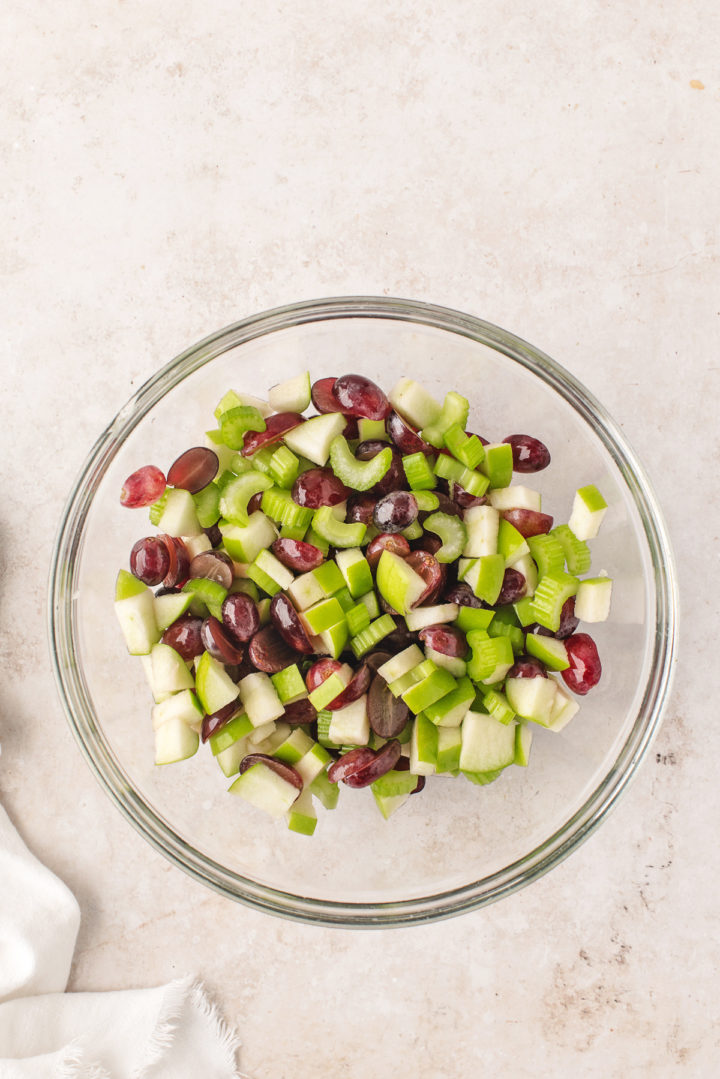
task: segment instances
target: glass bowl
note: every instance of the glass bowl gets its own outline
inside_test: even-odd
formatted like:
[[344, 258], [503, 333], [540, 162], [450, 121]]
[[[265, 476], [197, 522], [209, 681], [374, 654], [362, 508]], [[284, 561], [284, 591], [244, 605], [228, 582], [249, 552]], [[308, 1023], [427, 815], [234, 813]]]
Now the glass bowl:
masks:
[[[300, 303], [247, 318], [196, 344], [159, 371], [125, 405], [94, 446], [70, 496], [59, 530], [51, 571], [50, 636], [57, 682], [71, 728], [102, 786], [133, 825], [171, 861], [222, 894], [267, 912], [318, 924], [354, 927], [400, 926], [443, 918], [486, 905], [528, 884], [566, 857], [603, 819], [638, 766], [658, 726], [670, 681], [677, 609], [672, 554], [663, 520], [645, 472], [617, 426], [593, 397], [556, 362], [512, 334], [474, 317], [419, 302], [353, 297]], [[591, 627], [603, 662], [603, 678], [571, 723], [559, 734], [536, 728], [529, 768], [510, 767], [489, 787], [437, 778], [387, 822], [378, 813], [369, 791], [344, 790], [337, 810], [321, 814], [314, 837], [299, 836], [225, 791], [228, 784], [207, 751], [173, 767], [154, 767], [149, 691], [140, 662], [125, 651], [112, 608], [115, 578], [136, 539], [152, 531], [145, 512], [122, 509], [117, 498], [124, 478], [146, 462], [166, 467], [212, 424], [212, 410], [228, 387], [263, 397], [268, 387], [307, 368], [314, 379], [357, 370], [389, 389], [402, 375], [418, 379], [437, 397], [456, 388], [471, 399], [470, 428], [496, 441], [516, 432], [534, 433], [552, 449], [551, 467], [528, 483], [543, 492], [543, 510], [566, 522], [577, 486], [597, 483], [610, 506], [593, 548], [593, 571], [607, 570], [615, 581], [610, 621]]]

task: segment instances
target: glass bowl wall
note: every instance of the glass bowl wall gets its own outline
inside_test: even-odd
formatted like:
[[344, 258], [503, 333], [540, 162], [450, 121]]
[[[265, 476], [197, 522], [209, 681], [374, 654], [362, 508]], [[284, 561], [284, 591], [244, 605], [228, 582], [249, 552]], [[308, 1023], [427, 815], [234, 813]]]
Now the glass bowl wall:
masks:
[[[421, 303], [380, 298], [345, 298], [297, 304], [243, 320], [194, 346], [163, 368], [124, 406], [93, 449], [71, 495], [58, 536], [51, 575], [50, 634], [56, 674], [69, 722], [89, 763], [109, 795], [138, 830], [170, 860], [225, 895], [276, 914], [319, 923], [361, 927], [410, 924], [448, 916], [489, 903], [532, 881], [562, 859], [600, 822], [636, 768], [658, 724], [671, 670], [675, 604], [672, 558], [662, 518], [644, 471], [611, 418], [576, 380], [543, 353], [509, 333], [473, 317]], [[592, 547], [594, 572], [606, 570], [616, 581], [610, 622], [590, 628], [603, 658], [603, 679], [560, 735], [536, 729], [529, 768], [510, 767], [494, 784], [480, 789], [462, 780], [435, 779], [387, 823], [378, 814], [369, 791], [343, 790], [337, 811], [322, 812], [314, 838], [299, 836], [225, 792], [228, 785], [207, 749], [185, 763], [154, 768], [149, 693], [140, 662], [126, 654], [112, 608], [115, 577], [137, 537], [152, 532], [145, 511], [124, 511], [117, 499], [124, 477], [146, 462], [166, 468], [187, 446], [201, 443], [218, 400], [228, 388], [263, 396], [269, 386], [306, 369], [314, 379], [358, 370], [389, 389], [402, 375], [418, 379], [438, 398], [454, 387], [471, 399], [470, 428], [495, 441], [518, 432], [537, 434], [552, 449], [552, 463], [544, 473], [519, 479], [542, 491], [544, 511], [565, 522], [577, 486], [596, 482], [610, 503], [605, 522]]]

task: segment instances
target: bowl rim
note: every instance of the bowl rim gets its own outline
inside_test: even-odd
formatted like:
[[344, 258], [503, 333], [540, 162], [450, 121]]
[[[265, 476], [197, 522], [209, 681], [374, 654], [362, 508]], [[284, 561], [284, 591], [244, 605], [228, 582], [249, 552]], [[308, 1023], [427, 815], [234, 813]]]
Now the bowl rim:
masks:
[[[48, 617], [49, 646], [57, 687], [68, 723], [97, 780], [131, 824], [172, 863], [221, 894], [264, 912], [317, 925], [357, 928], [398, 927], [449, 918], [496, 901], [532, 883], [562, 861], [597, 828], [637, 770], [658, 729], [671, 684], [677, 643], [677, 579], [668, 531], [651, 482], [625, 436], [593, 394], [557, 362], [515, 334], [469, 314], [420, 301], [379, 296], [340, 296], [294, 303], [255, 314], [216, 331], [182, 352], [151, 376], [123, 406], [92, 447], [69, 494], [58, 529], [50, 566]], [[461, 335], [494, 349], [533, 373], [563, 397], [591, 426], [619, 470], [639, 513], [653, 568], [656, 606], [655, 642], [645, 690], [632, 727], [612, 765], [575, 813], [532, 851], [481, 880], [423, 897], [392, 901], [354, 903], [299, 896], [260, 883], [228, 869], [183, 841], [132, 787], [101, 732], [78, 659], [74, 588], [86, 519], [98, 484], [123, 441], [164, 394], [223, 352], [261, 336], [307, 323], [350, 318], [386, 319], [413, 323]]]

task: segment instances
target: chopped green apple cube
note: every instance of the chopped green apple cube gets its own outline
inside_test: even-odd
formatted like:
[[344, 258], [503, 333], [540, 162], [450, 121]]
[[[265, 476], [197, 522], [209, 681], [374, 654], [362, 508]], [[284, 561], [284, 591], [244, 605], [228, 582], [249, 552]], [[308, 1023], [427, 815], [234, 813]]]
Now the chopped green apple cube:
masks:
[[520, 718], [531, 720], [543, 726], [549, 726], [551, 720], [557, 689], [557, 684], [552, 678], [538, 677], [530, 678], [507, 678], [505, 685], [505, 693], [509, 703]]
[[480, 773], [501, 769], [514, 762], [515, 750], [515, 732], [513, 724], [507, 725], [501, 723], [491, 715], [469, 711], [462, 724], [462, 744], [459, 767], [463, 772]]
[[488, 495], [489, 503], [498, 510], [504, 510], [521, 508], [541, 512], [541, 493], [522, 485], [512, 485], [499, 489], [491, 490]]
[[426, 590], [426, 584], [422, 577], [402, 558], [385, 548], [381, 554], [376, 571], [376, 586], [381, 595], [390, 606], [400, 614], [406, 615]]
[[404, 616], [408, 629], [412, 632], [417, 632], [431, 625], [450, 623], [455, 621], [459, 612], [459, 606], [453, 602], [425, 607], [419, 607], [410, 611]]
[[286, 816], [289, 829], [300, 834], [309, 835], [314, 833], [317, 823], [317, 815], [313, 804], [311, 795], [309, 791], [302, 791], [288, 811]]
[[467, 540], [462, 552], [464, 557], [474, 558], [497, 553], [500, 522], [500, 514], [492, 505], [470, 506], [464, 513], [464, 522], [467, 533]]
[[238, 696], [238, 686], [234, 683], [225, 670], [224, 665], [212, 657], [209, 652], [204, 652], [200, 658], [197, 666], [195, 681], [197, 696], [206, 714], [212, 714], [234, 701]]
[[609, 616], [611, 603], [612, 589], [612, 580], [606, 576], [591, 577], [580, 581], [575, 599], [575, 616], [583, 622], [594, 623], [606, 621]]
[[532, 633], [527, 633], [525, 639], [525, 646], [528, 654], [537, 658], [542, 661], [547, 669], [555, 671], [561, 671], [567, 669], [570, 665], [565, 644], [563, 640]]
[[152, 674], [152, 685], [157, 692], [164, 693], [175, 693], [185, 689], [193, 689], [195, 683], [187, 665], [180, 655], [169, 645], [159, 642], [153, 645], [151, 652]]
[[197, 751], [199, 744], [199, 734], [180, 719], [170, 719], [155, 730], [155, 765], [162, 765], [179, 762], [193, 756]]
[[283, 442], [293, 451], [320, 466], [325, 466], [330, 455], [330, 446], [334, 439], [342, 434], [346, 425], [346, 419], [339, 413], [328, 413], [310, 419], [283, 434]]
[[237, 714], [233, 716], [230, 720], [207, 738], [213, 755], [217, 756], [224, 752], [232, 746], [245, 740], [246, 736], [253, 731], [252, 723], [244, 712], [239, 709]]
[[329, 737], [332, 742], [342, 745], [367, 745], [370, 735], [370, 728], [367, 713], [367, 695], [363, 695], [343, 708], [333, 711], [329, 729]]
[[298, 789], [262, 762], [257, 762], [235, 780], [229, 789], [230, 793], [240, 796], [251, 804], [263, 810], [276, 819], [283, 817], [297, 799]]
[[240, 698], [253, 727], [259, 727], [282, 716], [285, 710], [268, 675], [262, 672], [253, 672], [240, 680], [238, 687]]
[[373, 589], [373, 579], [369, 564], [360, 548], [347, 548], [337, 552], [336, 563], [353, 598], [359, 598]]
[[311, 398], [311, 382], [309, 372], [306, 371], [298, 375], [275, 385], [268, 390], [268, 402], [271, 409], [277, 412], [290, 412], [301, 413], [309, 406]]
[[410, 740], [410, 772], [415, 775], [429, 775], [436, 772], [438, 748], [438, 728], [428, 719], [422, 715], [418, 715], [414, 723]]
[[123, 633], [128, 651], [131, 655], [145, 655], [150, 653], [153, 646], [160, 638], [160, 631], [156, 623], [153, 592], [126, 571], [121, 570], [118, 578], [114, 608]]
[[434, 422], [439, 416], [441, 412], [441, 406], [421, 384], [411, 378], [402, 378], [388, 395], [388, 399], [399, 414], [406, 419], [417, 429], [423, 428]]
[[184, 690], [173, 694], [154, 706], [152, 710], [152, 723], [153, 729], [157, 729], [165, 723], [171, 720], [180, 720], [190, 726], [196, 726], [202, 723], [204, 712], [194, 692], [190, 690]]
[[607, 510], [607, 503], [595, 485], [591, 484], [578, 489], [575, 495], [573, 506], [568, 525], [571, 530], [578, 539], [585, 541], [596, 537], [603, 519]]

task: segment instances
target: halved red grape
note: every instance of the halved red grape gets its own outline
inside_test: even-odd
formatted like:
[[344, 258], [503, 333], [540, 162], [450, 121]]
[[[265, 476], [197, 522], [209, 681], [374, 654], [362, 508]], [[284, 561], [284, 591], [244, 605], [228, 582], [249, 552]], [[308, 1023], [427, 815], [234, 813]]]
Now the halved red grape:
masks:
[[521, 678], [548, 677], [546, 669], [540, 660], [534, 657], [527, 655], [521, 655], [516, 660], [507, 673], [506, 678]]
[[387, 550], [404, 558], [410, 554], [410, 545], [408, 540], [404, 537], [400, 535], [387, 533], [383, 533], [373, 538], [366, 549], [366, 557], [371, 569], [375, 570], [379, 561], [383, 550]]
[[121, 490], [120, 499], [121, 504], [128, 508], [138, 508], [148, 506], [158, 500], [164, 492], [166, 487], [166, 480], [164, 475], [158, 467], [150, 465], [138, 469], [126, 479]]
[[303, 781], [301, 776], [292, 766], [280, 761], [275, 758], [265, 754], [259, 753], [250, 753], [240, 763], [239, 771], [242, 775], [255, 764], [262, 763], [273, 771], [281, 778], [295, 787], [300, 791], [303, 789]]
[[179, 618], [166, 629], [162, 636], [162, 642], [173, 648], [188, 664], [197, 656], [201, 655], [205, 649], [202, 639], [201, 632], [203, 619], [191, 614], [185, 614]]
[[390, 690], [381, 675], [375, 673], [370, 686], [367, 701], [367, 713], [371, 729], [381, 738], [394, 738], [403, 730], [410, 716], [409, 708], [400, 697], [396, 698]]
[[305, 680], [307, 689], [309, 693], [313, 692], [319, 686], [332, 674], [340, 670], [342, 665], [339, 661], [329, 658], [323, 658], [312, 665], [307, 672]]
[[364, 659], [364, 661], [374, 675], [376, 673], [379, 667], [392, 658], [393, 653], [389, 651], [381, 650], [370, 652]]
[[245, 435], [241, 452], [242, 456], [250, 456], [262, 447], [277, 442], [288, 431], [305, 422], [305, 418], [298, 413], [290, 412], [273, 414], [265, 419], [266, 427], [265, 431], [259, 432], [248, 431]]
[[459, 483], [453, 483], [452, 488], [452, 497], [455, 503], [462, 509], [487, 504], [487, 496], [475, 496], [466, 491]]
[[190, 557], [184, 544], [180, 538], [162, 534], [158, 538], [162, 540], [166, 547], [169, 558], [169, 567], [163, 583], [166, 587], [173, 587], [184, 584], [189, 575]]
[[184, 489], [193, 494], [201, 490], [211, 482], [217, 474], [219, 466], [219, 461], [215, 452], [207, 447], [194, 447], [187, 450], [176, 459], [168, 473], [168, 484], [174, 487]]
[[276, 629], [274, 625], [268, 625], [256, 633], [251, 640], [248, 649], [248, 657], [255, 667], [262, 672], [270, 674], [276, 673], [295, 663], [298, 657], [297, 651], [290, 647]]
[[285, 705], [285, 710], [281, 718], [282, 721], [287, 723], [291, 726], [308, 725], [315, 722], [317, 718], [317, 711], [306, 697]]
[[397, 412], [392, 410], [386, 420], [386, 430], [393, 442], [403, 454], [412, 454], [418, 452], [426, 454], [433, 454], [433, 448], [420, 437], [417, 433]]
[[447, 578], [447, 571], [445, 565], [439, 563], [433, 555], [423, 550], [418, 550], [411, 553], [404, 559], [426, 583], [426, 589], [413, 606], [414, 607], [433, 602], [444, 585]]
[[209, 737], [224, 727], [240, 708], [239, 702], [236, 699], [214, 713], [205, 715], [202, 722], [201, 735], [201, 739], [203, 743], [207, 741]]
[[260, 619], [257, 606], [252, 598], [245, 593], [234, 593], [227, 596], [223, 601], [221, 610], [223, 623], [232, 639], [237, 643], [244, 643], [251, 639], [260, 627]]
[[501, 511], [501, 516], [511, 524], [526, 538], [547, 533], [553, 528], [553, 517], [538, 511], [522, 508], [513, 508]]
[[344, 780], [355, 773], [361, 771], [374, 760], [375, 751], [368, 747], [359, 747], [344, 754], [330, 766], [327, 772], [327, 777], [330, 782], [336, 782]]
[[423, 775], [419, 775], [417, 783], [415, 787], [410, 793], [412, 795], [419, 793], [424, 789], [426, 782], [426, 777]]
[[201, 629], [201, 638], [205, 648], [214, 658], [225, 664], [237, 664], [241, 662], [244, 652], [242, 647], [234, 643], [226, 628], [216, 617], [208, 617], [203, 621]]
[[576, 633], [567, 638], [565, 642], [570, 667], [561, 672], [563, 679], [568, 687], [575, 693], [579, 695], [584, 695], [599, 682], [602, 672], [601, 663], [595, 642], [587, 633]]
[[190, 578], [210, 580], [221, 585], [228, 590], [232, 584], [234, 577], [232, 560], [226, 553], [219, 551], [204, 551], [194, 557], [190, 563], [188, 573]]
[[157, 585], [164, 581], [170, 567], [170, 555], [166, 546], [161, 537], [153, 536], [143, 538], [137, 541], [131, 549], [129, 563], [131, 573], [139, 580], [149, 586]]
[[395, 490], [402, 490], [408, 488], [407, 478], [402, 465], [402, 456], [396, 448], [379, 439], [370, 439], [360, 442], [354, 453], [358, 460], [370, 460], [386, 449], [390, 448], [392, 452], [392, 457], [390, 466], [382, 479], [371, 488], [370, 494], [380, 496]]
[[349, 490], [333, 472], [330, 468], [318, 468], [309, 469], [300, 474], [293, 485], [291, 495], [294, 502], [301, 506], [314, 509], [324, 506], [334, 506], [344, 501], [348, 496]]
[[389, 493], [377, 501], [373, 514], [373, 521], [376, 527], [383, 533], [398, 533], [403, 531], [407, 528], [418, 518], [418, 505], [414, 495], [410, 492], [397, 490]]
[[314, 654], [314, 649], [300, 621], [298, 614], [289, 598], [279, 591], [270, 602], [270, 617], [275, 627], [282, 638], [292, 649], [303, 654]]
[[527, 585], [525, 576], [518, 570], [508, 567], [505, 571], [500, 592], [496, 601], [496, 605], [505, 605], [517, 602], [525, 593]]
[[367, 692], [372, 675], [371, 669], [367, 663], [363, 662], [343, 691], [325, 706], [329, 710], [333, 711], [338, 710], [358, 699]]
[[392, 408], [385, 394], [380, 387], [364, 376], [356, 374], [341, 375], [335, 382], [332, 391], [334, 395], [340, 403], [342, 411], [348, 414], [374, 420], [382, 420], [386, 419]]
[[210, 541], [213, 548], [217, 548], [222, 544], [223, 540], [222, 532], [217, 524], [215, 524], [203, 529], [203, 531]]
[[318, 380], [311, 386], [311, 398], [313, 405], [319, 413], [342, 412], [343, 408], [332, 390], [337, 379], [333, 376]]
[[418, 634], [421, 641], [434, 651], [447, 656], [457, 658], [464, 658], [468, 652], [468, 646], [465, 634], [455, 627], [443, 624], [438, 624], [421, 629]]
[[374, 508], [377, 500], [375, 496], [365, 493], [359, 493], [351, 495], [347, 502], [346, 521], [354, 523], [362, 523], [367, 525], [372, 522]]
[[434, 556], [443, 545], [443, 541], [435, 534], [424, 532], [422, 536], [411, 542], [412, 549], [426, 551]]
[[363, 768], [345, 777], [344, 782], [349, 786], [356, 789], [368, 786], [394, 768], [401, 755], [401, 744], [396, 740], [391, 740], [374, 753], [373, 759]]
[[447, 603], [455, 603], [459, 605], [479, 609], [487, 606], [484, 602], [475, 595], [470, 585], [463, 581], [454, 584], [446, 590], [442, 600]]
[[263, 490], [252, 495], [248, 502], [247, 509], [249, 515], [262, 509], [262, 504]]
[[550, 463], [551, 457], [546, 445], [535, 437], [523, 434], [515, 434], [505, 438], [503, 442], [511, 445], [513, 457], [513, 471], [521, 473], [535, 473], [547, 467]]
[[324, 560], [324, 555], [322, 551], [313, 545], [303, 541], [286, 538], [278, 538], [271, 546], [271, 550], [282, 564], [300, 573], [308, 572], [320, 566]]

